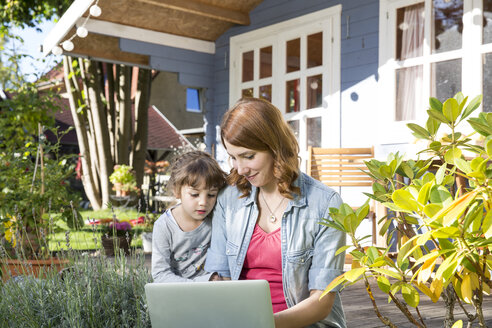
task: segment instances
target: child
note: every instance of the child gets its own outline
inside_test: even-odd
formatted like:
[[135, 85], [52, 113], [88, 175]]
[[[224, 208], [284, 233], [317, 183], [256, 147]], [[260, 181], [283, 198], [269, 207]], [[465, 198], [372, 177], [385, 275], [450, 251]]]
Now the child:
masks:
[[182, 200], [179, 204], [167, 210], [154, 224], [152, 244], [152, 275], [155, 282], [207, 281], [216, 278], [203, 270], [207, 250], [210, 245], [211, 235], [211, 220], [208, 216], [214, 208], [219, 190], [226, 184], [225, 174], [214, 159], [207, 153], [200, 151], [193, 151], [184, 154], [175, 161], [171, 168], [171, 175], [168, 185], [173, 191], [176, 198]]

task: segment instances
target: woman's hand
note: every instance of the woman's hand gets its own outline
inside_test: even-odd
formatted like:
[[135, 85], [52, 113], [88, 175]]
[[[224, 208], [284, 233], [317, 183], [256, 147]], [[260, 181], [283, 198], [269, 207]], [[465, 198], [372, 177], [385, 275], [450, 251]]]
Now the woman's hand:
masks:
[[323, 291], [319, 290], [312, 290], [309, 297], [296, 305], [283, 311], [274, 314], [275, 328], [298, 328], [307, 326], [317, 322], [329, 315], [335, 299], [335, 293], [331, 292], [320, 300], [319, 299]]

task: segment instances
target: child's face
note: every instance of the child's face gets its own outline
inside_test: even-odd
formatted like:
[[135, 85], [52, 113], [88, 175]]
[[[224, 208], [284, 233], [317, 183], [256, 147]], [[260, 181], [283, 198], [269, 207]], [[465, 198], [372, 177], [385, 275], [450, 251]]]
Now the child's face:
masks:
[[204, 182], [198, 187], [194, 187], [186, 185], [182, 186], [178, 196], [181, 200], [181, 204], [184, 216], [185, 214], [188, 219], [203, 220], [213, 209], [217, 198], [218, 190], [217, 188], [206, 188]]

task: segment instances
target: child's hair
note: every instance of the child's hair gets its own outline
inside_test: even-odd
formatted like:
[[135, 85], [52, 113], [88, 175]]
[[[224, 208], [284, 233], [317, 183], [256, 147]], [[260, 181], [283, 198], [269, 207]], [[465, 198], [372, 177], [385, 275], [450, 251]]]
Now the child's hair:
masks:
[[212, 188], [214, 187], [220, 190], [226, 183], [226, 174], [222, 170], [218, 164], [209, 154], [202, 151], [192, 151], [183, 154], [174, 160], [170, 172], [170, 179], [168, 185], [169, 190], [172, 190], [177, 196], [181, 191], [181, 187], [186, 185], [197, 188], [204, 182], [206, 188]]

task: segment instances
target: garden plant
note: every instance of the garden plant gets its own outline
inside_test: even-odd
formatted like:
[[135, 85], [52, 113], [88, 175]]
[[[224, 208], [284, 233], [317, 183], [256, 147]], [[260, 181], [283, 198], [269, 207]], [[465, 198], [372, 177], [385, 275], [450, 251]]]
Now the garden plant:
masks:
[[[77, 211], [79, 197], [70, 187], [69, 180], [74, 174], [74, 162], [71, 155], [61, 155], [60, 150], [60, 140], [67, 131], [60, 131], [54, 127], [53, 115], [58, 109], [56, 105], [57, 100], [54, 94], [50, 92], [39, 93], [34, 84], [26, 82], [10, 93], [8, 99], [0, 101], [0, 234], [4, 248], [10, 257], [42, 258], [49, 257], [45, 241], [48, 234], [53, 233], [48, 229], [56, 227], [49, 219], [51, 213], [51, 220], [62, 220], [71, 228], [80, 228], [83, 223]], [[49, 130], [57, 142], [48, 142], [46, 136]], [[16, 247], [22, 245], [26, 247]]]
[[[352, 268], [337, 278], [326, 288], [325, 294], [337, 286], [346, 287], [362, 280], [378, 317], [388, 328], [397, 326], [380, 311], [373, 295], [375, 284], [415, 327], [427, 327], [419, 309], [420, 295], [424, 294], [434, 302], [442, 298], [446, 313], [443, 327], [462, 327], [464, 322], [455, 320], [455, 309], [464, 311], [468, 328], [474, 323], [486, 328], [486, 319], [483, 313], [483, 296], [490, 294], [492, 257], [492, 113], [481, 113], [474, 118], [469, 116], [480, 106], [481, 95], [468, 102], [468, 98], [459, 93], [443, 102], [431, 97], [425, 127], [412, 123], [408, 125], [414, 136], [427, 142], [428, 147], [419, 153], [424, 160], [406, 160], [398, 153], [389, 155], [386, 163], [375, 159], [366, 162], [368, 173], [374, 180], [371, 193], [365, 193], [370, 199], [355, 211], [346, 203], [338, 209], [331, 209], [331, 220], [323, 220], [323, 224], [345, 232], [351, 237], [351, 243], [337, 252], [348, 251], [353, 258]], [[387, 247], [363, 246], [365, 237], [357, 237], [356, 232], [369, 210], [369, 201], [379, 202], [387, 209], [388, 215], [379, 220], [380, 234], [387, 237]], [[473, 131], [468, 134], [458, 131], [458, 125], [465, 123], [465, 118]], [[473, 141], [472, 135], [479, 136], [478, 143]], [[390, 252], [391, 247], [397, 248], [399, 252]], [[443, 137], [440, 130], [446, 130]]]

